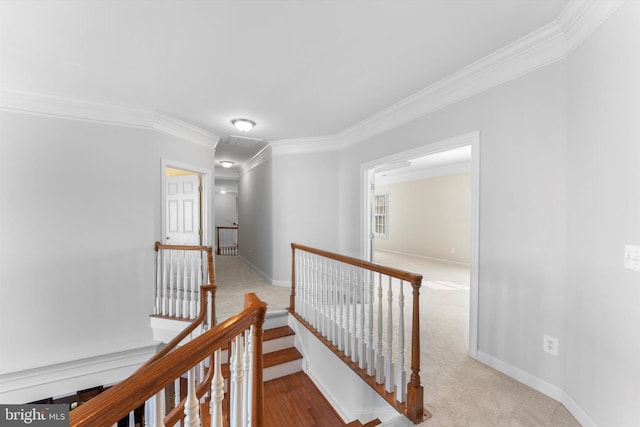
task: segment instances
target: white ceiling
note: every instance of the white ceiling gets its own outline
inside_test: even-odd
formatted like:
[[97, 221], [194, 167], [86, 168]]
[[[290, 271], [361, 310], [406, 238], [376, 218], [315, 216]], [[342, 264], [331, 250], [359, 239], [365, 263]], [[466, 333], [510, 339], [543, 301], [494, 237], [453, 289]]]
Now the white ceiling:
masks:
[[[222, 137], [216, 157], [241, 163], [253, 155], [265, 142], [336, 134], [554, 20], [570, 0], [459, 0], [295, 1], [115, 0], [109, 1], [87, 0], [61, 1], [0, 0], [0, 87], [154, 109], [166, 112]], [[247, 135], [262, 141], [229, 140], [229, 135], [238, 134], [229, 123], [233, 117], [248, 117], [259, 124]]]

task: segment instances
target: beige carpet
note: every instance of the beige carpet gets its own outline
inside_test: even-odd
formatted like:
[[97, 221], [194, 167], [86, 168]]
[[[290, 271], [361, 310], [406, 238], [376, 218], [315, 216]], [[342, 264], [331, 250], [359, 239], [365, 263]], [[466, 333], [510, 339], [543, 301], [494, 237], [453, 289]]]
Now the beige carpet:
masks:
[[379, 263], [422, 274], [424, 278], [421, 296], [421, 375], [425, 396], [425, 406], [434, 417], [419, 425], [427, 427], [467, 426], [531, 427], [579, 426], [579, 424], [560, 403], [469, 357], [468, 348], [469, 268], [459, 265], [381, 252], [377, 252], [375, 260]]
[[[561, 404], [530, 388], [468, 357], [468, 328], [469, 274], [467, 269], [454, 265], [398, 256], [390, 254], [377, 254], [376, 262], [404, 269], [425, 275], [421, 303], [421, 352], [422, 380], [425, 390], [425, 406], [434, 416], [420, 425], [428, 427], [464, 427], [468, 426], [533, 427], [580, 426]], [[289, 288], [272, 286], [238, 257], [228, 256], [216, 256], [217, 299], [218, 319], [222, 320], [242, 309], [244, 293], [254, 292], [268, 304], [268, 311], [280, 310], [289, 307]]]
[[216, 296], [217, 301], [216, 308], [218, 321], [224, 320], [243, 309], [244, 294], [253, 292], [268, 305], [267, 313], [289, 308], [290, 287], [273, 286], [269, 283], [238, 256], [224, 256], [216, 255], [215, 260], [215, 269], [217, 289]]

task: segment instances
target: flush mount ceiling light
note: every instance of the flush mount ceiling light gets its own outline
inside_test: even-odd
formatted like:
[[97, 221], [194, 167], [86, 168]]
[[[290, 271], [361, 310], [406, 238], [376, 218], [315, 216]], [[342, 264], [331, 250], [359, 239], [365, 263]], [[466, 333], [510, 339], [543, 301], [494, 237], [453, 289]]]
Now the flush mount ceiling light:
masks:
[[234, 163], [235, 162], [229, 161], [221, 161], [220, 164], [225, 168], [230, 168]]
[[231, 122], [236, 128], [242, 132], [246, 132], [252, 129], [256, 124], [254, 121], [247, 119], [241, 118], [237, 118], [232, 120], [231, 121]]

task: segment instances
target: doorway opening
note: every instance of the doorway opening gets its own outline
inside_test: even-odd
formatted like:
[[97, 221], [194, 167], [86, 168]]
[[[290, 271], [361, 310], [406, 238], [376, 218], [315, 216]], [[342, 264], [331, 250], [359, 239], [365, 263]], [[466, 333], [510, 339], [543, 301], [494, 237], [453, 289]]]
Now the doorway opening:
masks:
[[190, 245], [205, 246], [212, 242], [208, 225], [210, 218], [210, 191], [211, 175], [210, 171], [190, 165], [163, 159], [161, 167], [162, 209], [162, 239], [164, 244], [179, 245]]
[[[442, 295], [444, 290], [455, 290], [442, 299], [458, 305], [462, 327], [456, 329], [460, 339], [468, 333], [468, 355], [477, 359], [478, 313], [478, 284], [479, 154], [479, 132], [473, 132], [379, 159], [362, 165], [363, 254], [368, 260], [423, 274], [423, 294], [430, 291], [434, 295]], [[463, 295], [462, 299], [451, 299], [452, 295]]]

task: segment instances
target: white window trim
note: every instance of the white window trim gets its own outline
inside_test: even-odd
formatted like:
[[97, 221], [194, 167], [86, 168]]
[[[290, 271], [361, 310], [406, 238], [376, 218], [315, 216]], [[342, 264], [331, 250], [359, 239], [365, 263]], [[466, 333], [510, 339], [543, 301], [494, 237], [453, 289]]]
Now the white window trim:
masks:
[[[389, 191], [383, 192], [376, 192], [374, 196], [373, 217], [373, 231], [375, 238], [389, 240], [389, 226], [390, 222], [389, 218]], [[375, 211], [376, 206], [375, 203], [375, 198], [380, 196], [384, 196], [385, 202], [385, 210], [384, 214], [377, 214]], [[384, 221], [384, 233], [378, 233], [375, 226], [376, 224], [376, 216], [384, 216], [385, 220]]]

